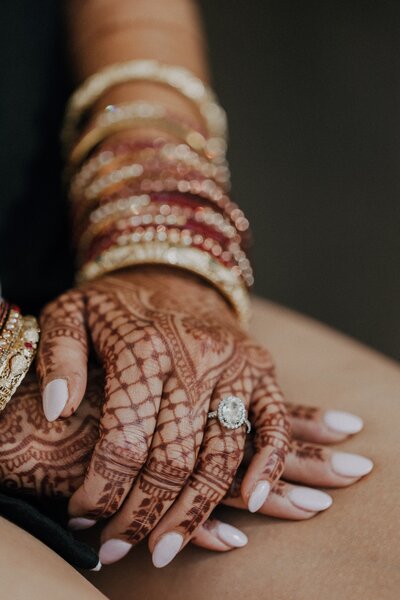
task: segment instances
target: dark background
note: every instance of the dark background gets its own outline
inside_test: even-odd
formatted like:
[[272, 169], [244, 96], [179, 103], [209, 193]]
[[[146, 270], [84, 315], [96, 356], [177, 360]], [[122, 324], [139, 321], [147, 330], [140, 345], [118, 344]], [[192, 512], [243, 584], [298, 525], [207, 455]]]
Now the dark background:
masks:
[[[230, 117], [231, 142], [230, 155], [235, 195], [252, 222], [255, 240], [254, 255], [257, 293], [314, 316], [395, 357], [400, 359], [400, 334], [398, 313], [400, 304], [400, 220], [398, 164], [399, 144], [400, 2], [374, 1], [329, 1], [205, 0], [201, 2], [208, 36], [216, 90]], [[32, 310], [68, 285], [72, 277], [65, 206], [59, 193], [57, 135], [66, 89], [62, 56], [62, 38], [57, 1], [3, 0], [0, 27], [0, 61], [2, 88], [0, 98], [0, 165], [1, 169], [0, 270], [5, 294]]]

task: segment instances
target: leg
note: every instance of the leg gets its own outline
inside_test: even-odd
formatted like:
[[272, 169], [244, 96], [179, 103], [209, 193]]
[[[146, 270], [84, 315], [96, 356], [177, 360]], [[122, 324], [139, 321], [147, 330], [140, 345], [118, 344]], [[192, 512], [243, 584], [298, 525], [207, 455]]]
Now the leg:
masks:
[[0, 518], [0, 545], [1, 549], [0, 574], [2, 589], [1, 598], [11, 598], [15, 600], [42, 600], [47, 597], [53, 600], [68, 600], [72, 598], [78, 598], [84, 600], [101, 600], [104, 596], [62, 559], [39, 541], [23, 530], [3, 518]]
[[332, 492], [336, 503], [328, 512], [308, 521], [297, 523], [284, 522], [224, 508], [224, 519], [244, 530], [249, 537], [249, 544], [245, 548], [222, 555], [188, 547], [167, 569], [157, 570], [152, 567], [146, 544], [142, 545], [124, 560], [97, 573], [88, 574], [88, 578], [112, 600], [118, 600], [144, 597], [151, 600], [161, 597], [177, 600], [230, 597], [236, 599], [247, 597], [280, 600], [336, 600], [340, 598], [356, 600], [396, 600], [400, 590], [398, 496], [400, 440], [398, 429], [400, 414], [400, 370], [397, 364], [322, 325], [267, 302], [256, 299], [254, 306], [253, 329], [260, 341], [267, 343], [276, 358], [280, 379], [289, 401], [341, 409], [360, 414], [365, 422], [365, 432], [355, 440], [345, 443], [346, 450], [370, 456], [376, 464], [372, 475], [350, 488]]

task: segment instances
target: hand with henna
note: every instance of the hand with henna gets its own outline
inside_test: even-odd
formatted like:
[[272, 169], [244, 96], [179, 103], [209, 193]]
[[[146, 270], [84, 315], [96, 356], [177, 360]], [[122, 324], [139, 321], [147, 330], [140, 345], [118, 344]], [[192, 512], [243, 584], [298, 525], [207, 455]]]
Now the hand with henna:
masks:
[[281, 476], [289, 446], [289, 428], [282, 396], [276, 383], [270, 356], [242, 331], [222, 297], [213, 289], [185, 273], [154, 267], [112, 275], [67, 293], [45, 309], [42, 318], [42, 338], [38, 363], [46, 413], [53, 417], [73, 415], [82, 400], [85, 390], [89, 337], [105, 371], [105, 396], [100, 425], [100, 435], [93, 452], [85, 480], [70, 500], [70, 515], [94, 520], [114, 516], [104, 530], [100, 557], [103, 562], [114, 562], [148, 534], [155, 565], [164, 566], [186, 544], [226, 494], [242, 459], [246, 435], [245, 428], [227, 430], [215, 419], [207, 420], [208, 411], [216, 409], [220, 399], [233, 393], [245, 401], [254, 430], [254, 453], [242, 474], [240, 503], [254, 511], [263, 505], [270, 490]]
[[[248, 409], [255, 433], [254, 440], [256, 451], [248, 467], [241, 486], [243, 500], [253, 512], [262, 505], [270, 489], [282, 474], [286, 454], [289, 448], [289, 427], [281, 393], [276, 383], [270, 355], [243, 332], [231, 310], [217, 291], [187, 273], [162, 268], [148, 267], [103, 278], [67, 293], [45, 308], [41, 320], [42, 337], [38, 355], [38, 371], [44, 395], [44, 409], [50, 419], [72, 415], [81, 403], [86, 387], [88, 348], [91, 342], [105, 373], [104, 404], [100, 424], [100, 436], [93, 453], [85, 480], [70, 500], [70, 516], [96, 519], [114, 516], [107, 531], [131, 544], [138, 542], [150, 533], [150, 545], [155, 563], [160, 564], [166, 560], [163, 547], [170, 541], [181, 549], [225, 495], [242, 460], [247, 428], [226, 429], [215, 419], [207, 419], [208, 412], [216, 410], [221, 399], [231, 394], [241, 397]], [[115, 552], [110, 541], [102, 553]]]
[[[49, 423], [43, 414], [38, 384], [32, 375], [27, 377], [0, 418], [0, 485], [41, 496], [71, 496], [83, 482], [88, 464], [99, 434], [99, 422], [103, 400], [103, 379], [100, 371], [91, 371], [84, 400], [76, 413], [67, 418]], [[297, 520], [308, 519], [331, 505], [331, 497], [325, 493], [307, 486], [342, 487], [350, 485], [371, 470], [372, 462], [360, 456], [332, 450], [325, 444], [342, 441], [348, 437], [343, 427], [333, 430], [334, 420], [341, 416], [335, 411], [323, 412], [316, 408], [288, 405], [288, 417], [293, 430], [294, 440], [287, 456], [282, 480], [277, 483], [260, 509], [261, 514], [286, 519]], [[224, 551], [243, 545], [248, 541], [245, 534], [229, 525], [211, 517], [196, 530], [190, 542], [211, 550]], [[247, 441], [244, 460], [229, 490], [221, 503], [238, 508], [247, 508], [240, 495], [241, 480], [254, 451], [250, 436]], [[362, 425], [361, 419], [348, 415], [348, 432], [359, 430]], [[119, 534], [111, 520], [103, 532], [103, 540]], [[302, 484], [296, 485], [285, 480]]]

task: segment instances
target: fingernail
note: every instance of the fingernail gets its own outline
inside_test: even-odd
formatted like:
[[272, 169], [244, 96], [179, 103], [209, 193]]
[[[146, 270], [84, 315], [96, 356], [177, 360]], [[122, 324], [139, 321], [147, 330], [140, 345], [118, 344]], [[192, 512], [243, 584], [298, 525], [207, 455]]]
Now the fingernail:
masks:
[[330, 410], [325, 413], [323, 418], [327, 427], [331, 430], [338, 433], [349, 434], [353, 434], [357, 433], [362, 430], [364, 424], [362, 419], [356, 415], [342, 411]]
[[265, 481], [261, 481], [257, 483], [257, 484], [254, 490], [250, 496], [248, 504], [248, 510], [253, 513], [257, 511], [262, 507], [268, 496], [271, 488], [269, 482]]
[[77, 518], [71, 518], [68, 522], [68, 527], [72, 530], [82, 530], [87, 529], [95, 525], [97, 520], [79, 517], [75, 517]]
[[241, 547], [245, 546], [248, 542], [248, 538], [243, 532], [236, 528], [228, 524], [224, 523], [218, 523], [216, 530], [217, 535], [220, 540], [230, 546], [235, 547]]
[[321, 491], [305, 487], [295, 487], [288, 492], [288, 496], [291, 502], [298, 508], [308, 511], [320, 511], [325, 510], [331, 506], [333, 501], [329, 495]]
[[339, 475], [347, 477], [360, 477], [369, 473], [373, 468], [373, 462], [367, 458], [359, 455], [340, 452], [335, 452], [331, 458], [331, 465], [333, 470]]
[[57, 419], [63, 411], [68, 399], [68, 390], [67, 381], [64, 379], [55, 379], [47, 384], [44, 390], [43, 397], [43, 409], [47, 420], [51, 422]]
[[102, 563], [99, 561], [96, 566], [97, 567], [92, 568], [91, 571], [96, 571], [94, 572], [100, 571], [102, 567]]
[[180, 550], [183, 543], [183, 536], [178, 533], [172, 532], [163, 536], [156, 545], [152, 554], [153, 565], [158, 568], [164, 567], [172, 561]]
[[129, 551], [132, 547], [132, 544], [122, 540], [118, 539], [110, 539], [105, 542], [101, 545], [99, 552], [99, 557], [102, 564], [111, 564], [123, 558]]

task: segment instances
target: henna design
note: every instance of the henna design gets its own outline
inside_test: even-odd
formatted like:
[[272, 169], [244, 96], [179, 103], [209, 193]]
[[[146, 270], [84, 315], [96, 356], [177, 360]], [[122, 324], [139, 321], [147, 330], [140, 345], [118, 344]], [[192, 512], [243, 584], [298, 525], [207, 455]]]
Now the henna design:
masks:
[[[82, 482], [99, 430], [100, 408], [103, 401], [103, 381], [101, 371], [92, 371], [89, 375], [88, 390], [78, 413], [57, 423], [48, 423], [40, 410], [41, 402], [38, 384], [31, 374], [25, 379], [12, 400], [0, 417], [0, 486], [19, 490], [41, 496], [70, 496]], [[175, 491], [179, 491], [183, 483], [180, 471], [157, 462], [144, 468], [143, 489], [146, 495], [141, 508], [135, 515], [136, 523], [132, 522], [132, 529], [137, 528], [137, 537], [131, 537], [135, 544], [152, 530], [163, 510], [165, 499], [169, 500]], [[225, 497], [227, 501], [240, 497], [240, 486], [248, 464], [254, 451], [252, 436], [246, 438], [245, 456]], [[212, 502], [200, 493], [196, 497], [185, 523], [192, 532], [203, 519], [203, 514], [212, 508]], [[323, 447], [296, 441], [292, 452], [297, 456], [323, 460]], [[281, 497], [285, 496], [285, 483], [278, 481], [271, 492]], [[33, 421], [30, 417], [32, 408], [37, 416]], [[212, 530], [212, 519], [204, 525]]]
[[314, 407], [300, 405], [296, 405], [291, 403], [286, 403], [287, 411], [289, 416], [294, 419], [299, 419], [309, 421], [315, 420], [319, 410], [318, 408]]
[[39, 496], [71, 495], [82, 482], [85, 468], [98, 435], [98, 423], [100, 412], [101, 390], [100, 385], [101, 379], [99, 373], [94, 373], [91, 378], [91, 387], [87, 394], [87, 400], [82, 407], [80, 414], [57, 423], [49, 423], [41, 410], [41, 399], [37, 382], [29, 374], [16, 393], [11, 402], [0, 418], [0, 482], [3, 487], [34, 493]]
[[65, 294], [61, 295], [58, 299], [46, 306], [43, 310], [40, 317], [40, 323], [41, 329], [45, 331], [46, 335], [41, 337], [37, 359], [37, 373], [41, 384], [56, 370], [60, 360], [58, 355], [59, 343], [61, 339], [64, 343], [73, 340], [76, 348], [85, 358], [87, 355], [87, 338], [84, 320], [85, 315], [84, 306], [84, 299], [78, 290], [73, 290]]
[[293, 445], [294, 452], [296, 457], [302, 459], [313, 459], [321, 461], [325, 460], [324, 459], [323, 452], [323, 448], [320, 446], [300, 441], [296, 441]]
[[[186, 483], [191, 496], [191, 507], [182, 520], [182, 528], [191, 533], [228, 491], [241, 460], [244, 444], [244, 431], [227, 432], [216, 423], [211, 437], [203, 436], [210, 399], [214, 389], [223, 378], [226, 383], [226, 391], [249, 399], [255, 389], [252, 413], [258, 433], [256, 441], [257, 451], [270, 446], [273, 451], [264, 469], [272, 479], [280, 475], [288, 445], [288, 425], [275, 382], [271, 357], [242, 331], [225, 301], [216, 291], [190, 275], [167, 269], [143, 268], [103, 278], [65, 295], [47, 309], [42, 321], [44, 341], [39, 352], [40, 372], [48, 373], [57, 362], [58, 345], [65, 335], [76, 336], [73, 324], [80, 325], [78, 312], [84, 309], [92, 343], [105, 372], [105, 399], [98, 442], [85, 481], [85, 515], [108, 518], [124, 503], [126, 517], [121, 527], [130, 541], [137, 542], [149, 532], [171, 505]], [[69, 318], [68, 327], [63, 326], [67, 314]]]

